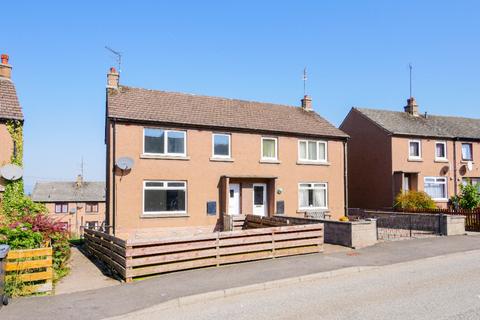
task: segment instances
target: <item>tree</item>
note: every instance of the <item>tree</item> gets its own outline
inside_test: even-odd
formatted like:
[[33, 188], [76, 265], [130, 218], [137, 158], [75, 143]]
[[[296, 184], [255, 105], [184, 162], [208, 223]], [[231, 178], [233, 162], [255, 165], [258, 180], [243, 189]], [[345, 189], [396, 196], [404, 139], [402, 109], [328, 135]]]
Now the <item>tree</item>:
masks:
[[461, 194], [459, 197], [459, 202], [458, 200], [459, 206], [463, 209], [475, 209], [479, 207], [480, 207], [480, 195], [476, 185], [472, 184], [469, 180], [468, 183], [464, 185], [460, 185]]

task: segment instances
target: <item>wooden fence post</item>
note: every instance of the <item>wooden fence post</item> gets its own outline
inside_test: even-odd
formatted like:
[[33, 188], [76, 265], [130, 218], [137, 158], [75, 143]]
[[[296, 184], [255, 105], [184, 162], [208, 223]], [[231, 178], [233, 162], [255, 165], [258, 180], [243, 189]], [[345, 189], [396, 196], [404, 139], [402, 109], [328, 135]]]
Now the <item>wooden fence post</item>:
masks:
[[128, 255], [129, 252], [132, 251], [133, 247], [128, 245], [125, 248], [126, 255], [125, 264], [126, 264], [125, 269], [125, 279], [126, 283], [130, 283], [133, 282], [132, 273], [133, 268], [132, 267], [132, 263], [133, 259], [131, 255]]

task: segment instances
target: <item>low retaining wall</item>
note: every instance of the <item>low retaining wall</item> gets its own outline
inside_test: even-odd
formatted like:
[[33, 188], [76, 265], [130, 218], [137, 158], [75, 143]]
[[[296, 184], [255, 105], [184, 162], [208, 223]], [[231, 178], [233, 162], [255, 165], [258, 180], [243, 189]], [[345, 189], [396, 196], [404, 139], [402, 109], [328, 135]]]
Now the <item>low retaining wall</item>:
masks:
[[225, 232], [217, 232], [209, 234], [186, 237], [176, 237], [151, 240], [123, 240], [107, 234], [85, 228], [85, 241], [87, 249], [96, 257], [105, 263], [119, 274], [129, 283], [134, 278], [174, 271], [213, 266], [256, 260], [311, 253], [323, 252], [323, 224], [318, 222], [314, 224], [294, 225]]
[[356, 249], [371, 246], [377, 243], [377, 237], [376, 222], [375, 220], [363, 221], [350, 221], [346, 222], [324, 219], [301, 218], [284, 216], [275, 216], [274, 218], [279, 222], [283, 221], [287, 223], [308, 224], [316, 223], [320, 222], [324, 224], [324, 243], [339, 245], [350, 247]]
[[465, 216], [455, 215], [448, 215], [441, 213], [413, 213], [403, 212], [379, 211], [351, 208], [349, 211], [349, 217], [357, 217], [361, 219], [372, 218], [378, 219], [377, 224], [378, 228], [393, 229], [404, 231], [430, 233], [449, 236], [454, 235], [461, 235], [465, 234]]

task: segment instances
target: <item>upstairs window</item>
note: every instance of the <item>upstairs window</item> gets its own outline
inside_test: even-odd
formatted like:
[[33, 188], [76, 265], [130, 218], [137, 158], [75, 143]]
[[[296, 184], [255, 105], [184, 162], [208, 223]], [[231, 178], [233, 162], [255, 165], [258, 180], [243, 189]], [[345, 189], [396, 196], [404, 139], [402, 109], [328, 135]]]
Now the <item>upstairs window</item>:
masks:
[[262, 137], [261, 143], [262, 147], [262, 160], [278, 160], [278, 148], [277, 144], [278, 142], [277, 138], [270, 138]]
[[409, 143], [409, 158], [412, 159], [421, 159], [421, 142], [418, 140], [410, 140]]
[[231, 156], [231, 136], [228, 134], [213, 134], [212, 137], [212, 142], [213, 146], [212, 155], [215, 158], [230, 158]]
[[55, 213], [68, 213], [68, 203], [55, 203]]
[[324, 162], [328, 161], [327, 160], [327, 142], [323, 141], [303, 140], [299, 140], [299, 161]]
[[472, 161], [473, 159], [473, 147], [471, 143], [462, 143], [462, 160], [467, 161]]
[[184, 156], [186, 155], [186, 131], [168, 130], [148, 128], [144, 128], [144, 154], [146, 154]]
[[436, 142], [435, 147], [435, 159], [438, 160], [447, 160], [447, 151], [446, 142]]
[[88, 213], [97, 213], [99, 211], [98, 208], [98, 202], [89, 202], [85, 204], [85, 212]]

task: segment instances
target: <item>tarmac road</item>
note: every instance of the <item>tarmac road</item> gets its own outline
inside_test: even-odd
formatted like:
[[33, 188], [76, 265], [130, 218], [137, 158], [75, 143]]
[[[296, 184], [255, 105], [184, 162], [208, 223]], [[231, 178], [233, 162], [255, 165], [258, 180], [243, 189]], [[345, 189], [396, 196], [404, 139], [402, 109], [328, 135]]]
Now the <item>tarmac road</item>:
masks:
[[114, 318], [123, 320], [152, 319], [186, 320], [218, 319], [373, 319], [480, 319], [480, 250], [471, 252], [421, 260], [386, 266], [373, 270], [325, 279], [287, 285], [279, 288], [264, 290], [177, 307], [161, 310], [158, 306], [124, 316]]

